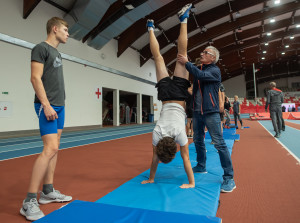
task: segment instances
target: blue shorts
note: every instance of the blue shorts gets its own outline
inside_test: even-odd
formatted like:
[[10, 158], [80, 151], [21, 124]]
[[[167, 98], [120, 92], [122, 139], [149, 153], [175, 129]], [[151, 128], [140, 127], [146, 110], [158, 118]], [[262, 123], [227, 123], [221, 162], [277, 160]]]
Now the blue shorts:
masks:
[[49, 134], [56, 134], [59, 132], [56, 130], [65, 128], [64, 127], [65, 113], [65, 107], [63, 106], [55, 106], [51, 105], [51, 106], [56, 112], [58, 116], [58, 119], [48, 121], [44, 113], [44, 111], [42, 105], [39, 103], [34, 103], [35, 110], [37, 114], [39, 119], [39, 123], [40, 131], [41, 136]]

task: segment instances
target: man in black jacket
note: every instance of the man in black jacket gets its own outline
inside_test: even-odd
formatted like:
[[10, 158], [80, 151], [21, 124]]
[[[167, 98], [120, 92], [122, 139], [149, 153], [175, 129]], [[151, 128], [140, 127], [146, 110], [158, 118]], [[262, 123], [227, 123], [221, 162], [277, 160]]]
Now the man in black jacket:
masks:
[[266, 113], [269, 105], [270, 117], [271, 117], [273, 126], [276, 133], [274, 136], [274, 137], [279, 138], [282, 128], [282, 111], [281, 106], [283, 102], [283, 95], [282, 91], [276, 88], [276, 83], [274, 82], [270, 82], [270, 89], [267, 94], [267, 101], [265, 107]]

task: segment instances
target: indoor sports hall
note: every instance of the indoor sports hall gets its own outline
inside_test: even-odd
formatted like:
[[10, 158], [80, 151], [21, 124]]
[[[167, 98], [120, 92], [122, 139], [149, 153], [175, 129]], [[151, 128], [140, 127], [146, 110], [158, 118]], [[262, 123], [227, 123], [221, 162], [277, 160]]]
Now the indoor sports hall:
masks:
[[[73, 223], [92, 222], [115, 223], [175, 223], [179, 222], [220, 223], [300, 223], [300, 12], [300, 2], [292, 0], [123, 0], [11, 0], [1, 1], [0, 14], [0, 217], [1, 222]], [[176, 152], [166, 163], [159, 153], [161, 142], [166, 136], [172, 140]], [[232, 178], [227, 178], [222, 141], [233, 168]], [[200, 172], [194, 168], [200, 166], [201, 147], [205, 148], [204, 169]], [[187, 82], [186, 91], [177, 91], [180, 78]], [[224, 181], [235, 180], [230, 190], [224, 189]], [[189, 119], [187, 97], [191, 97], [192, 115]], [[217, 114], [212, 123], [208, 121], [212, 114]], [[185, 95], [185, 99], [178, 98], [176, 94]], [[162, 94], [168, 94], [167, 99], [162, 99]], [[52, 193], [60, 197], [52, 199]], [[161, 72], [167, 76], [160, 79]]]

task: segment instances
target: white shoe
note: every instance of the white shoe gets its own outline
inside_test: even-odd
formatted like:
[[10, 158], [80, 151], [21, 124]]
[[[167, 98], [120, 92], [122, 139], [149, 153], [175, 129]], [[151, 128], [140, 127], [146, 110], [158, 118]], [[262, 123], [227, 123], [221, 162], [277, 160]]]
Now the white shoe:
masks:
[[73, 197], [62, 194], [57, 190], [53, 189], [54, 190], [46, 195], [41, 190], [40, 195], [39, 203], [42, 204], [46, 204], [54, 202], [67, 202], [72, 200], [72, 198]]
[[26, 217], [27, 220], [34, 221], [39, 219], [45, 216], [43, 212], [40, 210], [39, 205], [36, 198], [32, 198], [29, 202], [25, 202], [25, 200], [23, 201], [23, 205], [21, 209], [20, 210], [20, 214]]

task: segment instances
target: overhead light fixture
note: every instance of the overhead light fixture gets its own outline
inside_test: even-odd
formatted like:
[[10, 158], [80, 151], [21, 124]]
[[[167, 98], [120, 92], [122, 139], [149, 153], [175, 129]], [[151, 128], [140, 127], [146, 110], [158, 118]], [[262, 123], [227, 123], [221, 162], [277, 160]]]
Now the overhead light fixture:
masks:
[[268, 53], [266, 52], [268, 51], [263, 51], [264, 54]]
[[134, 9], [135, 8], [132, 4], [128, 4], [124, 6], [126, 7], [126, 8], [130, 10]]
[[268, 34], [267, 32], [267, 36], [271, 36], [273, 34], [269, 32]]
[[264, 57], [260, 58], [263, 60], [266, 58]]
[[244, 52], [244, 49], [241, 49], [240, 52]]
[[273, 19], [272, 17], [270, 20], [270, 23], [274, 23], [275, 21], [274, 17]]
[[240, 26], [237, 30], [238, 33], [241, 33], [243, 31]]
[[207, 30], [207, 29], [204, 25], [201, 29], [202, 32], [206, 32]]
[[280, 4], [280, 0], [275, 0], [274, 3], [276, 5]]
[[289, 45], [285, 45], [285, 48], [289, 48]]
[[300, 24], [298, 24], [297, 23], [296, 28], [299, 28], [300, 26]]
[[240, 18], [241, 16], [241, 14], [238, 10], [235, 14], [235, 18]]
[[286, 53], [284, 52], [280, 53], [283, 55]]
[[294, 39], [294, 36], [290, 36], [290, 39]]
[[270, 44], [267, 42], [263, 45], [268, 46]]
[[245, 43], [241, 40], [237, 43], [241, 44]]

